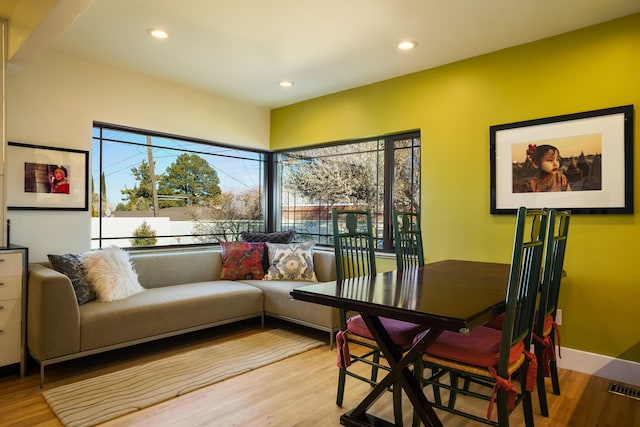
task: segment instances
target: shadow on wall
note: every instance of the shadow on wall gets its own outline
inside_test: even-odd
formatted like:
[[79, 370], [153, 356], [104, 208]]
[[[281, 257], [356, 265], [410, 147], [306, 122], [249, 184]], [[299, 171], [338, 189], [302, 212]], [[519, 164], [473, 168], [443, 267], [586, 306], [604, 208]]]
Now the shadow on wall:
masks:
[[617, 358], [632, 361], [636, 361], [640, 363], [640, 341], [636, 343], [636, 344], [617, 356]]
[[640, 361], [640, 346], [640, 342], [636, 343], [636, 344], [609, 361], [594, 372], [593, 375], [608, 378], [618, 379], [620, 381], [633, 386], [640, 387]]

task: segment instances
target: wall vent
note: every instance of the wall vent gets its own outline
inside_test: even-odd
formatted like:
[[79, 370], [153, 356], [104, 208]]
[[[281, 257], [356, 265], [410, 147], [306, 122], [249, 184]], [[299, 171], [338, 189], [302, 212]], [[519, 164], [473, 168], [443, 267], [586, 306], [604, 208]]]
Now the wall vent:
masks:
[[611, 383], [609, 385], [608, 392], [624, 396], [630, 397], [635, 399], [640, 400], [640, 389], [633, 388], [628, 386]]

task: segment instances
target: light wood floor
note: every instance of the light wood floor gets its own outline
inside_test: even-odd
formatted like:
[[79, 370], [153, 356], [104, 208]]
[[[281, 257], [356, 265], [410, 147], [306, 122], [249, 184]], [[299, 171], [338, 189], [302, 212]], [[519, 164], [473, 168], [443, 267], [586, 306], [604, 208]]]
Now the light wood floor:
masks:
[[[339, 426], [340, 415], [357, 404], [368, 391], [369, 385], [348, 378], [343, 409], [335, 405], [337, 370], [335, 363], [336, 354], [327, 345], [137, 412], [111, 421], [101, 426], [282, 426]], [[606, 392], [610, 381], [567, 370], [560, 370], [561, 396], [549, 395], [550, 418], [540, 417], [536, 394], [534, 398], [535, 426], [540, 427], [563, 426], [640, 427], [640, 401]], [[253, 321], [218, 328], [89, 357], [47, 367], [45, 387], [50, 388], [154, 360], [235, 336], [257, 333], [261, 329]], [[61, 425], [38, 391], [38, 374], [35, 365], [25, 379], [14, 376], [0, 378], [0, 426], [57, 426]], [[386, 419], [392, 419], [390, 392], [376, 403], [371, 412]], [[484, 425], [439, 411], [443, 425], [455, 427]], [[267, 327], [281, 327], [325, 339], [326, 334], [270, 320]], [[521, 407], [511, 415], [511, 426], [524, 426]], [[486, 403], [474, 404], [480, 414], [486, 413]], [[405, 425], [410, 425], [411, 411], [407, 409], [405, 416]]]

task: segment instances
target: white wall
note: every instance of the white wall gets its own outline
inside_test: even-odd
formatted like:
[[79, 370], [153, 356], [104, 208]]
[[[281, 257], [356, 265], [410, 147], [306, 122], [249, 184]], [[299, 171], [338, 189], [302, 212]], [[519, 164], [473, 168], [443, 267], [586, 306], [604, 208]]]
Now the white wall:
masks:
[[[26, 67], [18, 68], [8, 64], [6, 87], [6, 120], [7, 140], [31, 144], [87, 150], [91, 150], [91, 134], [93, 120], [209, 140], [241, 146], [269, 149], [269, 109], [257, 107], [112, 67], [79, 59], [53, 52], [48, 52]], [[29, 247], [31, 262], [45, 261], [47, 253], [78, 253], [90, 249], [91, 220], [89, 212], [45, 211], [23, 211], [9, 210], [8, 217], [11, 221], [11, 242]], [[7, 185], [22, 185], [14, 180], [7, 176]]]
[[6, 245], [5, 227], [6, 219], [5, 197], [6, 193], [4, 177], [4, 156], [5, 134], [5, 98], [4, 94], [5, 88], [5, 77], [6, 37], [6, 22], [0, 19], [0, 247]]

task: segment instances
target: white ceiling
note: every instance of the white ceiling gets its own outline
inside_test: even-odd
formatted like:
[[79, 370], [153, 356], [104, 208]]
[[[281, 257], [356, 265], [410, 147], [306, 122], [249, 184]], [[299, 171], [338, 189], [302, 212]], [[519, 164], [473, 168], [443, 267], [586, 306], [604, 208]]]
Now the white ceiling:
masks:
[[[50, 49], [173, 81], [256, 105], [272, 108], [415, 72], [610, 20], [640, 11], [640, 0], [270, 0], [84, 0], [86, 9], [75, 20], [67, 18], [63, 28], [50, 37]], [[167, 29], [172, 37], [163, 41], [151, 39], [145, 31], [154, 25]], [[401, 52], [395, 46], [403, 39], [416, 40], [420, 46], [413, 51]], [[294, 81], [295, 85], [287, 90], [279, 87], [278, 82], [285, 79]]]

